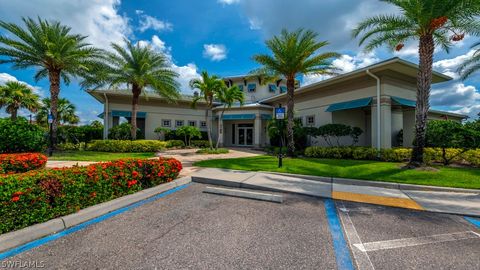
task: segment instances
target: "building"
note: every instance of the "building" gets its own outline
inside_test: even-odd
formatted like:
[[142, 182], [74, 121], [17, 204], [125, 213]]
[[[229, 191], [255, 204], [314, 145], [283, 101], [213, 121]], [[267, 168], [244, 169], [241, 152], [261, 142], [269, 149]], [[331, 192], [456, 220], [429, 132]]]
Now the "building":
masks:
[[[393, 58], [348, 73], [295, 89], [295, 117], [301, 119], [304, 126], [319, 126], [331, 123], [339, 123], [359, 127], [364, 131], [359, 140], [359, 145], [386, 148], [399, 146], [399, 132], [403, 131], [403, 146], [412, 146], [414, 135], [417, 65], [399, 58]], [[244, 91], [246, 103], [242, 106], [237, 105], [227, 109], [222, 119], [219, 119], [223, 105], [218, 103], [210, 116], [214, 140], [218, 135], [222, 146], [237, 146], [260, 147], [268, 145], [267, 123], [272, 119], [275, 107], [286, 104], [286, 88], [284, 79], [271, 83], [265, 83], [261, 79], [243, 76], [225, 77], [226, 85], [237, 85]], [[206, 130], [205, 114], [206, 110], [205, 104], [200, 102], [195, 109], [191, 107], [192, 96], [185, 96], [175, 103], [170, 103], [153, 92], [141, 97], [137, 119], [138, 126], [145, 135], [145, 139], [156, 139], [155, 128], [161, 126], [173, 129], [185, 125], [197, 126], [202, 130]], [[104, 105], [104, 112], [100, 115], [104, 120], [106, 138], [109, 128], [118, 124], [121, 116], [129, 120], [131, 113], [131, 92], [123, 90], [93, 90], [88, 92]], [[467, 116], [447, 112], [430, 110], [428, 119], [448, 119], [460, 121]], [[432, 79], [434, 84], [448, 81], [452, 78], [435, 71]], [[311, 138], [311, 145], [322, 145], [323, 141]], [[346, 138], [344, 144], [351, 144]]]

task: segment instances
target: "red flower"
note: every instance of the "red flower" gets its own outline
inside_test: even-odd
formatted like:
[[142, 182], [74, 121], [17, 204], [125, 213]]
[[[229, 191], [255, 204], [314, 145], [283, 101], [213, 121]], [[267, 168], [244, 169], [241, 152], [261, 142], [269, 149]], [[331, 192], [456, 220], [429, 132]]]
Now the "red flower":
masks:
[[11, 199], [13, 202], [16, 202], [20, 200], [20, 197], [18, 196], [16, 196]]
[[92, 192], [90, 195], [90, 197], [95, 198], [97, 196], [96, 192]]
[[127, 181], [127, 187], [129, 188], [137, 183], [137, 180], [129, 180], [131, 181]]
[[133, 171], [132, 173], [132, 177], [134, 177], [134, 178], [138, 177], [139, 173], [137, 171]]

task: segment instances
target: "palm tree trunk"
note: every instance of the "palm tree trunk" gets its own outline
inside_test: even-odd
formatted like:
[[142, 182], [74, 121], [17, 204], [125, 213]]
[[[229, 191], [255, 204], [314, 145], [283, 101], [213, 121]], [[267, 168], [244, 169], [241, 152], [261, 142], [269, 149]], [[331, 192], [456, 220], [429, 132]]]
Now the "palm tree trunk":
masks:
[[141, 89], [136, 85], [132, 85], [132, 95], [133, 93], [132, 101], [132, 105], [131, 126], [131, 136], [132, 140], [136, 140], [137, 128], [137, 120], [138, 102], [139, 96], [141, 92]]
[[[58, 98], [60, 90], [60, 71], [56, 70], [53, 70], [49, 72], [50, 87], [50, 111], [53, 117], [51, 136], [52, 147], [55, 147], [57, 140], [57, 132], [59, 123], [58, 114]], [[47, 113], [47, 117], [48, 119], [48, 115]]]
[[435, 47], [433, 37], [432, 35], [424, 35], [420, 37], [419, 46], [419, 68], [417, 78], [416, 107], [415, 112], [416, 116], [415, 121], [415, 142], [413, 147], [412, 156], [408, 167], [418, 167], [424, 165], [424, 161], [423, 157], [425, 144], [426, 126], [429, 107], [429, 101], [432, 78], [433, 55]]
[[295, 149], [294, 135], [293, 131], [294, 125], [294, 85], [295, 81], [294, 77], [291, 77], [287, 79], [287, 148], [288, 156], [293, 157], [294, 157]]
[[[222, 111], [221, 114], [219, 122], [219, 126], [223, 118], [225, 110], [226, 107], [224, 106]], [[220, 138], [220, 134], [219, 132], [217, 139], [216, 145], [216, 149], [218, 149], [219, 145]], [[223, 123], [222, 121], [222, 127], [221, 127], [223, 130]], [[221, 134], [223, 137], [223, 131], [222, 129], [222, 134]]]
[[13, 110], [12, 108], [11, 115], [11, 120], [15, 120], [17, 119], [18, 109], [14, 108]]
[[211, 109], [207, 108], [205, 112], [205, 118], [207, 130], [207, 132], [209, 143], [210, 149], [214, 148], [213, 147], [212, 139], [211, 135], [209, 116], [209, 110]]

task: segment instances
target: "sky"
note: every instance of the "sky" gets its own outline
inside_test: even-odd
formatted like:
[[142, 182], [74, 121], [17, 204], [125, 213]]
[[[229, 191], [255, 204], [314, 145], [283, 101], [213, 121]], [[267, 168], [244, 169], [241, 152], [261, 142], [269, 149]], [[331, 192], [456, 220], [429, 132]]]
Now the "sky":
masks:
[[[0, 18], [5, 21], [21, 24], [21, 17], [39, 17], [50, 20], [57, 20], [72, 28], [72, 32], [88, 36], [87, 41], [95, 46], [109, 50], [111, 42], [122, 43], [124, 38], [147, 45], [166, 54], [172, 69], [178, 73], [182, 92], [188, 94], [193, 92], [187, 85], [192, 78], [197, 78], [202, 70], [221, 76], [246, 74], [259, 66], [251, 59], [254, 54], [269, 53], [263, 42], [284, 29], [294, 30], [300, 27], [318, 32], [318, 39], [330, 42], [322, 51], [337, 51], [342, 57], [332, 63], [344, 73], [396, 56], [418, 64], [417, 48], [415, 43], [408, 44], [399, 52], [392, 52], [382, 48], [366, 53], [351, 36], [351, 30], [360, 21], [375, 14], [392, 14], [400, 12], [394, 7], [376, 0], [295, 0], [174, 0], [84, 0], [80, 1], [64, 0], [36, 0], [22, 1], [0, 0]], [[431, 104], [434, 108], [468, 115], [475, 119], [480, 111], [480, 72], [465, 81], [460, 81], [455, 71], [459, 64], [473, 54], [471, 46], [480, 37], [468, 37], [456, 44], [449, 54], [438, 50], [434, 57], [434, 69], [452, 77], [453, 81], [435, 85], [431, 94]], [[69, 99], [76, 106], [83, 125], [97, 119], [97, 115], [103, 111], [103, 106], [80, 87], [77, 80], [68, 85], [62, 84], [60, 96]], [[34, 91], [43, 97], [48, 97], [49, 80], [33, 81], [34, 69], [16, 70], [3, 63], [0, 67], [0, 84], [10, 80], [22, 81], [33, 87]], [[325, 79], [317, 76], [306, 76], [301, 78], [304, 85]], [[0, 116], [6, 115], [2, 109]], [[24, 116], [30, 113], [22, 112]]]

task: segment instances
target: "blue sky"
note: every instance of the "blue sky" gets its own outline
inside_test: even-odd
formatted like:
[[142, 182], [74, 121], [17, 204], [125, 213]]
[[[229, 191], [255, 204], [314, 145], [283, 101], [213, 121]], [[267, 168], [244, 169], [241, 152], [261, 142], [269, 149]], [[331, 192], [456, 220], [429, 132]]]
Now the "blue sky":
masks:
[[[222, 76], [244, 74], [257, 67], [250, 57], [255, 54], [267, 52], [263, 42], [284, 28], [293, 29], [301, 27], [317, 31], [321, 40], [327, 40], [331, 43], [325, 50], [340, 52], [343, 56], [333, 63], [346, 72], [395, 56], [417, 63], [416, 44], [407, 44], [401, 52], [395, 53], [380, 49], [370, 53], [364, 53], [355, 40], [351, 39], [351, 30], [357, 22], [378, 12], [385, 13], [394, 13], [399, 12], [395, 8], [375, 0], [352, 1], [348, 0], [204, 0], [200, 1], [190, 0], [161, 1], [157, 0], [84, 0], [80, 1], [62, 0], [38, 0], [20, 1], [0, 0], [0, 16], [2, 20], [19, 23], [22, 16], [39, 17], [54, 20], [58, 20], [72, 27], [72, 31], [89, 36], [88, 41], [96, 46], [108, 49], [110, 42], [122, 42], [124, 36], [133, 41], [151, 45], [155, 49], [164, 52], [171, 60], [171, 67], [179, 73], [183, 92], [189, 93], [188, 81], [196, 77], [203, 70]], [[467, 114], [474, 116], [480, 111], [480, 73], [465, 82], [457, 80], [435, 86], [432, 92], [432, 105], [436, 108]], [[103, 110], [102, 106], [74, 82], [68, 86], [62, 85], [61, 96], [66, 97], [76, 105], [83, 124], [96, 119], [96, 115]], [[456, 78], [455, 69], [462, 61], [472, 53], [470, 45], [480, 38], [468, 37], [463, 41], [456, 44], [451, 53], [436, 52], [434, 68]], [[35, 83], [33, 79], [34, 70], [13, 70], [7, 65], [0, 65], [0, 83], [9, 80], [18, 80], [28, 83], [41, 95], [48, 96], [48, 80]], [[305, 85], [325, 78], [313, 76], [302, 78]]]

